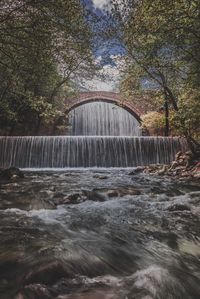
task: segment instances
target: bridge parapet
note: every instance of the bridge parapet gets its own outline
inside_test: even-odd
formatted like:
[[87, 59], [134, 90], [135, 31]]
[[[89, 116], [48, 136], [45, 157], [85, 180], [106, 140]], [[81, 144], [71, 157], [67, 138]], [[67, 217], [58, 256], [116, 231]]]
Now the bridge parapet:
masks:
[[140, 121], [140, 116], [144, 113], [144, 109], [142, 109], [137, 105], [129, 100], [123, 99], [123, 97], [118, 93], [102, 91], [96, 91], [92, 92], [81, 92], [78, 96], [66, 101], [67, 106], [67, 110], [69, 111], [83, 104], [85, 104], [91, 102], [100, 101], [109, 102], [121, 107], [130, 112], [134, 117]]

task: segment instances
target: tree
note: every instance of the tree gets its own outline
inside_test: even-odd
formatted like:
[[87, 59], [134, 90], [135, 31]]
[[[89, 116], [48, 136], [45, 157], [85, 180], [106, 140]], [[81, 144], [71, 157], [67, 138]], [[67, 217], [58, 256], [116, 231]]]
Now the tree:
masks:
[[2, 0], [0, 4], [0, 75], [1, 82], [0, 89], [0, 119], [1, 127], [12, 132], [19, 127], [26, 128], [29, 133], [33, 127], [39, 128], [41, 121], [46, 120], [57, 114], [62, 105], [63, 90], [68, 90], [72, 81], [78, 81], [80, 76], [91, 77], [96, 68], [92, 52], [92, 33], [87, 22], [86, 15], [86, 11], [79, 0], [52, 0], [48, 1], [34, 0]]
[[175, 130], [181, 135], [185, 136], [190, 146], [191, 150], [195, 153], [196, 150], [200, 154], [199, 140], [200, 132], [200, 90], [190, 89], [188, 89], [182, 93], [179, 99], [179, 110], [175, 113], [174, 114], [172, 118], [172, 125]]
[[[176, 111], [178, 111], [179, 105], [179, 100], [188, 89], [188, 85], [192, 89], [199, 90], [200, 66], [199, 52], [200, 42], [200, 2], [195, 0], [167, 1], [159, 0], [147, 1], [149, 0], [133, 1], [126, 0], [122, 3], [116, 0], [112, 0], [112, 14], [113, 24], [118, 24], [118, 41], [124, 46], [127, 63], [123, 69], [124, 74], [123, 83], [134, 77], [134, 86], [146, 93], [155, 91], [155, 94], [160, 93], [160, 97]], [[110, 31], [115, 35], [115, 28]], [[155, 103], [157, 104], [157, 97], [155, 97]], [[197, 97], [195, 102], [197, 105]]]
[[164, 116], [164, 115], [158, 112], [154, 111], [153, 111], [146, 114], [141, 117], [142, 121], [142, 129], [153, 130], [154, 135], [156, 132], [158, 136], [159, 135], [160, 135], [161, 130], [163, 130], [165, 121]]

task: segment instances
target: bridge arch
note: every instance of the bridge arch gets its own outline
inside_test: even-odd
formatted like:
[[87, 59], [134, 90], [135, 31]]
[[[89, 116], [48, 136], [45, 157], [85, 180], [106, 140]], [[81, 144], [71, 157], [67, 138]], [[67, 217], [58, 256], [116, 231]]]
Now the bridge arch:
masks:
[[74, 98], [70, 103], [68, 101], [68, 107], [67, 112], [69, 112], [77, 107], [88, 103], [95, 102], [105, 102], [114, 104], [126, 110], [131, 114], [133, 115], [136, 120], [140, 123], [141, 122], [140, 115], [143, 113], [131, 103], [123, 99], [120, 95], [121, 94], [110, 92], [81, 92], [78, 97]]

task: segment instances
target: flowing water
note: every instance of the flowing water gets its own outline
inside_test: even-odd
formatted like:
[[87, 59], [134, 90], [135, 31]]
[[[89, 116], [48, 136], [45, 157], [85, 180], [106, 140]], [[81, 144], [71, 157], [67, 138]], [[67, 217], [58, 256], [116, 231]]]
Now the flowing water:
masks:
[[107, 136], [137, 136], [141, 135], [140, 125], [136, 118], [123, 108], [113, 104], [104, 102], [96, 101], [97, 102], [88, 103], [80, 106], [72, 110], [69, 115], [69, 135], [82, 136], [80, 135]]
[[132, 167], [160, 163], [164, 164], [169, 163], [174, 159], [175, 155], [178, 151], [185, 151], [187, 148], [186, 141], [182, 138], [176, 137], [172, 138], [158, 137], [153, 136], [149, 137], [144, 137], [140, 136], [139, 123], [135, 117], [123, 108], [109, 103], [102, 102], [98, 102], [84, 104], [74, 109], [70, 112], [69, 119], [71, 125], [68, 132], [71, 136], [34, 136], [12, 137], [0, 137], [0, 166], [5, 168], [12, 166], [23, 168], [55, 168], [78, 167]]
[[17, 181], [1, 182], [0, 189], [0, 216], [1, 220], [0, 237], [0, 299], [7, 299], [139, 299], [200, 299], [200, 211], [199, 207], [200, 197], [200, 186], [194, 183], [182, 182], [177, 183], [172, 180], [147, 176], [128, 169], [69, 169], [57, 172], [26, 172], [24, 179]]
[[158, 137], [141, 137], [119, 136], [39, 136], [32, 137], [0, 137], [0, 166], [7, 167], [13, 166], [23, 168], [53, 168], [76, 167], [129, 167], [153, 164], [158, 163], [170, 163], [174, 158], [176, 153], [181, 150], [184, 151], [187, 147], [185, 139], [176, 137], [172, 138]]
[[70, 133], [75, 136], [9, 137], [0, 137], [0, 167], [14, 167], [27, 168], [24, 179], [6, 181], [0, 180], [0, 299], [200, 299], [200, 211], [199, 207], [200, 197], [200, 185], [190, 182], [175, 182], [166, 178], [157, 178], [142, 174], [135, 169], [130, 170], [129, 167], [154, 163], [168, 163], [173, 160], [176, 152], [188, 148], [183, 138], [141, 137], [137, 120], [126, 111], [104, 103], [92, 104], [77, 107], [70, 115]]

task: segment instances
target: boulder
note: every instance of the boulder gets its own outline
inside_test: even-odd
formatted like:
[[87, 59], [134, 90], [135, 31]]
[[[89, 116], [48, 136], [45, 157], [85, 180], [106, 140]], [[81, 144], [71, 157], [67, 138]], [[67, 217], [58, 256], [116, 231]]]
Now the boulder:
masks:
[[46, 285], [36, 284], [31, 285], [25, 286], [23, 290], [19, 293], [15, 299], [52, 299], [54, 298], [50, 293]]
[[86, 200], [97, 201], [105, 201], [105, 199], [102, 195], [97, 192], [93, 190], [82, 190], [80, 191], [76, 191], [72, 193], [66, 195], [61, 193], [55, 195], [53, 199], [53, 203], [56, 205], [67, 204], [79, 204], [86, 201]]
[[180, 157], [182, 154], [182, 152], [180, 151], [176, 153], [175, 157], [175, 161], [177, 161]]
[[116, 190], [109, 190], [107, 193], [108, 197], [118, 197], [119, 195], [118, 191]]
[[131, 187], [127, 188], [123, 190], [121, 190], [120, 194], [121, 196], [128, 195], [140, 195], [141, 193], [142, 192], [138, 189], [134, 187]]
[[159, 170], [158, 169], [158, 173], [157, 171], [158, 175], [162, 175], [165, 174], [166, 170], [167, 170], [167, 166], [166, 165], [162, 165], [164, 166]]
[[53, 261], [46, 264], [37, 265], [33, 267], [30, 271], [25, 277], [25, 284], [27, 285], [44, 284], [42, 285], [47, 284], [47, 285], [56, 283], [60, 278], [64, 277], [68, 277], [68, 272], [64, 265], [61, 262], [57, 261]]
[[146, 167], [144, 166], [138, 166], [138, 167], [134, 169], [129, 173], [127, 174], [130, 175], [135, 175], [144, 171]]
[[102, 179], [100, 180], [108, 179], [108, 176], [106, 175], [99, 175], [97, 174], [93, 176], [93, 178]]
[[171, 212], [180, 211], [189, 211], [191, 210], [189, 206], [184, 204], [175, 204], [170, 206], [166, 209]]
[[11, 180], [15, 179], [24, 178], [24, 174], [19, 168], [13, 167], [11, 167], [6, 169], [0, 170], [0, 179], [7, 180]]
[[136, 195], [140, 195], [141, 193], [141, 192], [138, 188], [132, 187], [125, 187], [123, 188], [123, 187], [121, 188], [110, 190], [107, 192], [107, 196], [110, 197], [123, 197], [128, 195], [132, 196]]

